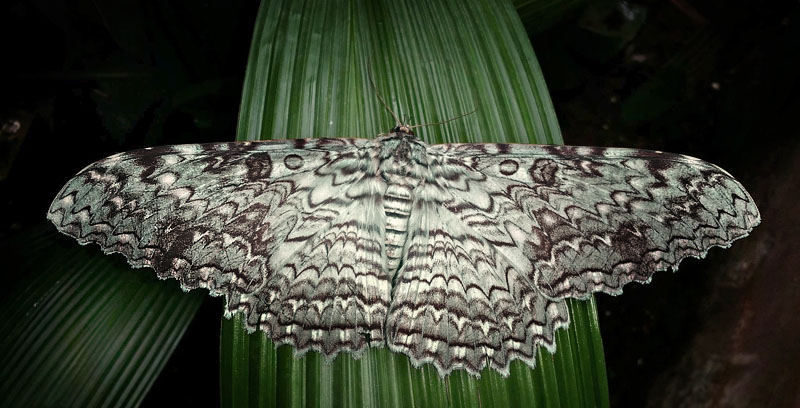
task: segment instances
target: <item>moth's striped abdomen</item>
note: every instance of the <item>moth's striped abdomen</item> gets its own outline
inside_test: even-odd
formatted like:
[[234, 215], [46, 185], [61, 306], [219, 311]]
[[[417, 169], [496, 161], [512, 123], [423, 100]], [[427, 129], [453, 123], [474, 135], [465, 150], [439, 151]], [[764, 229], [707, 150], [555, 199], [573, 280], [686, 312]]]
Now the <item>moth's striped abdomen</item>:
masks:
[[408, 235], [408, 222], [414, 199], [414, 191], [419, 184], [420, 178], [420, 164], [411, 159], [415, 155], [424, 154], [424, 150], [408, 142], [404, 139], [408, 135], [395, 134], [389, 134], [390, 138], [396, 135], [397, 138], [387, 142], [386, 156], [380, 167], [382, 177], [387, 181], [388, 185], [383, 198], [384, 213], [386, 218], [385, 227], [386, 234], [385, 243], [385, 249], [387, 257], [386, 271], [390, 276], [394, 276], [400, 266], [403, 256]]
[[412, 193], [413, 189], [410, 185], [404, 184], [390, 184], [384, 196], [384, 210], [386, 217], [386, 240], [385, 245], [387, 257], [387, 264], [386, 269], [392, 276], [398, 268], [403, 255], [403, 250], [407, 236], [407, 232], [408, 220], [413, 200]]

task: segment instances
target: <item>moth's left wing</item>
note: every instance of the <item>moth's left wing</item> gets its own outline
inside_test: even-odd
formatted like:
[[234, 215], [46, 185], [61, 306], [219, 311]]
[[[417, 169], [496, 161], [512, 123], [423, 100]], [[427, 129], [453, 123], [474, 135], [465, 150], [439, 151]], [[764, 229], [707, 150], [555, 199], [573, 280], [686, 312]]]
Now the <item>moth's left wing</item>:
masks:
[[498, 249], [510, 258], [524, 257], [530, 263], [525, 273], [550, 299], [585, 298], [594, 292], [621, 293], [624, 285], [630, 281], [648, 282], [654, 272], [676, 268], [685, 257], [703, 257], [712, 246], [727, 247], [735, 240], [745, 236], [761, 221], [758, 209], [744, 187], [728, 173], [715, 165], [689, 156], [633, 149], [532, 145], [484, 144], [452, 144], [430, 146], [429, 159], [442, 173], [455, 199], [444, 206], [480, 236], [498, 243]]
[[368, 342], [382, 342], [386, 308], [389, 302], [389, 282], [383, 271], [383, 248], [382, 213], [377, 212], [381, 179], [371, 167], [369, 141], [354, 139], [301, 139], [282, 141], [169, 146], [120, 153], [90, 165], [68, 182], [52, 203], [48, 217], [60, 231], [77, 239], [81, 244], [98, 243], [105, 252], [120, 252], [135, 267], [153, 267], [160, 278], [176, 278], [185, 290], [202, 287], [226, 298], [226, 314], [243, 311], [248, 329], [262, 329], [274, 342], [293, 344], [299, 353], [313, 347], [329, 357], [342, 350], [362, 351]]

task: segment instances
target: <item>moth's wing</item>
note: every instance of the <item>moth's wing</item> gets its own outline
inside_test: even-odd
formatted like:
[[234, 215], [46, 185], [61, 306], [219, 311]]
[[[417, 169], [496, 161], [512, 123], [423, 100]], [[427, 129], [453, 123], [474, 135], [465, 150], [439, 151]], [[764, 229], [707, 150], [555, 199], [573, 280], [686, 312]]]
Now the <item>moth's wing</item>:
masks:
[[265, 330], [275, 342], [295, 344], [299, 353], [313, 347], [331, 356], [342, 349], [359, 351], [366, 345], [364, 331], [380, 341], [390, 285], [378, 267], [383, 257], [374, 242], [382, 242], [381, 231], [364, 222], [381, 224], [380, 215], [369, 211], [373, 195], [351, 195], [370, 186], [375, 174], [370, 174], [367, 141], [348, 139], [303, 139], [290, 141], [169, 146], [121, 153], [88, 166], [67, 183], [51, 205], [48, 216], [59, 230], [83, 243], [97, 242], [105, 252], [123, 253], [133, 267], [153, 267], [161, 278], [177, 278], [183, 289], [208, 288], [212, 295], [226, 295], [226, 315], [240, 310], [247, 315], [247, 328]]
[[407, 354], [415, 365], [432, 362], [442, 377], [454, 369], [465, 369], [476, 376], [486, 365], [507, 376], [512, 359], [520, 359], [534, 367], [537, 347], [543, 345], [554, 351], [554, 330], [569, 324], [569, 316], [565, 301], [548, 299], [539, 292], [527, 276], [527, 260], [523, 257], [510, 257], [501, 250], [501, 244], [488, 239], [459, 217], [459, 213], [445, 207], [459, 201], [453, 194], [450, 183], [436, 169], [432, 169], [433, 177], [415, 190], [415, 196], [408, 224], [408, 239], [402, 266], [395, 277], [391, 303], [386, 326], [388, 344], [391, 350]]
[[626, 283], [633, 281], [648, 282], [655, 271], [675, 269], [685, 257], [703, 257], [712, 246], [728, 247], [735, 240], [746, 236], [761, 221], [758, 209], [750, 196], [740, 183], [719, 167], [692, 157], [659, 152], [631, 149], [532, 145], [454, 144], [433, 146], [428, 149], [450, 178], [449, 187], [457, 199], [445, 206], [463, 222], [475, 229], [479, 236], [502, 243], [499, 248], [511, 258], [523, 256], [531, 263], [525, 273], [551, 299], [584, 298], [595, 292], [619, 294]]
[[[333, 183], [329, 187], [343, 189], [343, 193], [337, 198], [334, 191], [327, 192], [339, 203], [309, 208], [308, 217], [327, 217], [325, 212], [336, 213], [324, 227], [318, 229], [305, 229], [303, 235], [290, 235], [291, 240], [306, 239], [302, 245], [285, 263], [258, 293], [259, 305], [266, 305], [259, 313], [259, 322], [254, 322], [276, 342], [294, 344], [300, 352], [311, 346], [327, 356], [332, 356], [342, 350], [361, 352], [366, 345], [383, 346], [385, 340], [384, 331], [385, 318], [389, 304], [390, 284], [389, 276], [385, 272], [385, 217], [383, 212], [382, 197], [387, 185], [371, 170], [368, 175], [352, 182], [349, 186]], [[310, 239], [304, 238], [308, 233], [314, 234]]]

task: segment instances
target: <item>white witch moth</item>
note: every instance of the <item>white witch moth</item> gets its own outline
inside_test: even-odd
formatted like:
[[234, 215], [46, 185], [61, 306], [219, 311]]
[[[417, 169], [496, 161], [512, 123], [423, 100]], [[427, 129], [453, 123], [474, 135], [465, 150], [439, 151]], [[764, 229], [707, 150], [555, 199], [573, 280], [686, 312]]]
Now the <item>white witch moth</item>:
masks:
[[66, 184], [49, 208], [48, 218], [64, 233], [83, 243], [97, 242], [106, 253], [120, 252], [136, 267], [153, 267], [160, 278], [176, 278], [185, 290], [208, 287], [212, 295], [225, 296], [226, 315], [241, 311], [250, 330], [262, 329], [276, 344], [292, 344], [299, 355], [313, 348], [329, 358], [344, 350], [358, 354], [369, 346], [384, 346], [407, 355], [415, 365], [432, 362], [442, 376], [457, 368], [477, 375], [486, 365], [506, 375], [513, 358], [533, 366], [538, 345], [554, 350], [554, 331], [569, 324], [566, 298], [586, 298], [594, 292], [619, 293], [627, 282], [648, 282], [655, 271], [675, 269], [686, 256], [701, 257], [713, 246], [725, 247], [748, 234], [761, 220], [755, 203], [739, 182], [718, 166], [687, 156], [634, 149], [502, 144], [425, 144], [405, 125], [375, 139], [318, 139], [167, 146], [119, 153], [88, 166]]

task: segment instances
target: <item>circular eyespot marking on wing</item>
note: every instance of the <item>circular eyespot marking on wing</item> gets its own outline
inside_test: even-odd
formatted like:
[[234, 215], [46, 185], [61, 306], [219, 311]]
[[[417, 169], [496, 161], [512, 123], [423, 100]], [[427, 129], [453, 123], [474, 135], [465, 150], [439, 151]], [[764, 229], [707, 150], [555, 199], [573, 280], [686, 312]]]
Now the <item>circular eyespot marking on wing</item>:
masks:
[[284, 159], [284, 164], [288, 169], [292, 170], [296, 170], [300, 168], [304, 165], [304, 160], [301, 156], [294, 154], [289, 154]]
[[499, 165], [499, 169], [500, 173], [504, 175], [509, 176], [517, 172], [519, 165], [515, 160], [508, 159], [503, 161]]

